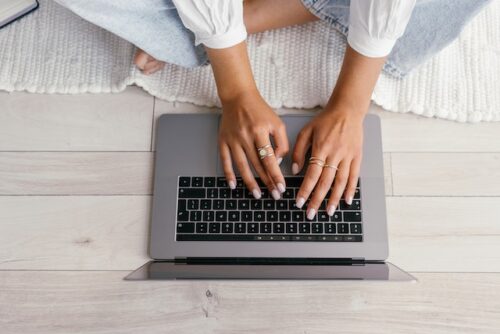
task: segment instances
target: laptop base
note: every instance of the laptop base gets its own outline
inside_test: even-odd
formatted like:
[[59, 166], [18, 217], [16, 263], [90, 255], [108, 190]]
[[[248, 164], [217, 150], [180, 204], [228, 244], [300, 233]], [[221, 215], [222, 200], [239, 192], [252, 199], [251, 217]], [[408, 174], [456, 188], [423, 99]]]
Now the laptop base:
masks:
[[213, 264], [198, 262], [192, 263], [178, 262], [173, 261], [151, 261], [142, 266], [123, 279], [132, 281], [143, 280], [188, 280], [211, 279], [218, 280], [222, 279], [237, 280], [272, 280], [276, 279], [285, 280], [362, 280], [385, 281], [406, 281], [415, 282], [416, 278], [390, 263], [386, 262], [360, 262], [333, 264], [260, 264], [223, 264], [219, 263]]

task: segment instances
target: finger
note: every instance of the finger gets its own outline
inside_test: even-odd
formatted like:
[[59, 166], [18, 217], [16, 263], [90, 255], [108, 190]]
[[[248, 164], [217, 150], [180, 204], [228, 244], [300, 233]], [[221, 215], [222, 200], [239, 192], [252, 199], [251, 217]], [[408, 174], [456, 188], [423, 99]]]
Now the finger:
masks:
[[327, 211], [330, 216], [332, 216], [338, 206], [341, 196], [343, 193], [346, 186], [349, 175], [350, 160], [343, 159], [338, 166], [338, 170], [335, 176], [333, 188], [328, 202]]
[[[281, 193], [285, 192], [286, 188], [285, 181], [278, 163], [275, 154], [263, 157], [260, 161], [262, 165], [273, 182], [277, 187], [270, 189], [272, 195], [275, 200], [280, 199]], [[258, 149], [258, 147], [263, 147], [270, 144], [269, 134], [260, 134], [255, 139], [255, 145]], [[267, 150], [269, 152], [273, 152], [272, 147], [268, 147]]]
[[[297, 194], [296, 203], [297, 208], [301, 208], [307, 200], [315, 187], [323, 171], [323, 167], [315, 162], [312, 162], [308, 164], [306, 172], [300, 188]], [[313, 152], [313, 156], [325, 161], [325, 156], [319, 152]], [[311, 214], [313, 219], [315, 212]]]
[[292, 172], [294, 175], [298, 174], [303, 167], [306, 154], [311, 144], [311, 138], [312, 132], [307, 128], [303, 128], [299, 133], [297, 137], [292, 156]]
[[248, 145], [244, 147], [247, 157], [263, 184], [265, 184], [268, 189], [275, 189], [276, 187], [264, 168], [256, 151], [253, 145]]
[[280, 164], [284, 156], [288, 153], [289, 149], [289, 144], [285, 126], [282, 122], [272, 133], [275, 145], [275, 153], [278, 163], [279, 164]]
[[230, 149], [228, 145], [224, 142], [220, 142], [219, 147], [220, 155], [224, 173], [229, 186], [232, 190], [236, 188], [236, 179], [233, 168]]
[[253, 196], [257, 199], [261, 199], [261, 191], [255, 179], [248, 163], [248, 160], [244, 150], [239, 144], [231, 146], [231, 150], [232, 156], [235, 162], [241, 176], [244, 182], [248, 189], [252, 192]]
[[344, 197], [347, 204], [351, 206], [354, 196], [358, 181], [361, 163], [361, 158], [356, 157], [358, 158], [353, 159], [350, 166], [350, 172], [348, 180], [346, 189], [344, 193]]
[[313, 219], [320, 207], [324, 199], [331, 187], [337, 170], [328, 167], [324, 167], [318, 182], [315, 187], [307, 208], [307, 219]]

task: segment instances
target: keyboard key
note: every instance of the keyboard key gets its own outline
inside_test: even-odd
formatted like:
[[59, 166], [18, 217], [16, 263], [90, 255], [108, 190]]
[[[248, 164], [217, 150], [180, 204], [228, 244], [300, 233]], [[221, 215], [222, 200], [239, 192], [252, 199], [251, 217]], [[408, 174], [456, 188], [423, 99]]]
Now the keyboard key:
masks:
[[323, 211], [319, 211], [321, 212], [318, 212], [317, 217], [318, 221], [321, 222], [327, 222], [329, 221], [329, 217], [327, 213], [328, 212]]
[[219, 197], [218, 190], [217, 188], [208, 188], [207, 191], [207, 198], [211, 198], [214, 199]]
[[190, 211], [190, 220], [193, 221], [201, 221], [202, 216], [202, 212], [200, 211]]
[[241, 214], [241, 221], [253, 221], [253, 212], [251, 211], [242, 211]]
[[219, 223], [209, 223], [209, 233], [220, 233], [221, 229], [221, 224]]
[[322, 234], [323, 232], [323, 223], [313, 223], [311, 224], [312, 229], [312, 233], [317, 234]]
[[265, 212], [263, 211], [254, 211], [254, 221], [265, 221]]
[[183, 222], [177, 224], [177, 233], [194, 233], [195, 229], [195, 224], [193, 223], [187, 223]]
[[215, 218], [216, 221], [227, 221], [227, 211], [216, 211]]
[[228, 186], [227, 182], [224, 177], [218, 177], [217, 180], [217, 187], [222, 188], [228, 188]]
[[289, 210], [301, 210], [296, 206], [296, 202], [294, 198], [293, 200], [289, 200], [289, 207], [288, 205]]
[[266, 188], [261, 188], [261, 198], [264, 199], [269, 198], [270, 196], [269, 190]]
[[177, 214], [177, 221], [189, 221], [189, 211], [179, 210]]
[[232, 193], [232, 198], [240, 199], [244, 197], [243, 196], [244, 190], [242, 188], [239, 188], [232, 190], [231, 195]]
[[351, 223], [350, 226], [350, 233], [353, 234], [360, 234], [362, 233], [362, 229], [361, 224], [357, 223]]
[[214, 211], [203, 211], [202, 218], [203, 221], [214, 221], [215, 217], [215, 215]]
[[355, 199], [360, 199], [360, 190], [358, 187], [355, 191], [354, 198]]
[[297, 233], [297, 223], [286, 223], [286, 233]]
[[292, 221], [299, 222], [305, 221], [304, 220], [304, 212], [302, 211], [292, 211]]
[[204, 180], [204, 187], [215, 187], [216, 185], [216, 178], [214, 177], [205, 177]]
[[187, 210], [187, 201], [184, 199], [179, 199], [178, 202], [178, 209], [179, 211], [183, 211]]
[[255, 200], [251, 200], [251, 209], [254, 210], [261, 210], [262, 208], [262, 200], [258, 200], [254, 199]]
[[283, 222], [287, 222], [291, 220], [291, 213], [288, 211], [280, 211], [279, 214], [279, 221]]
[[271, 233], [272, 223], [260, 223], [260, 233]]
[[349, 232], [349, 225], [345, 223], [339, 223], [338, 226], [338, 233], [341, 234], [348, 234]]
[[213, 209], [216, 210], [223, 210], [224, 208], [224, 200], [214, 200], [213, 203]]
[[204, 222], [201, 222], [196, 224], [196, 233], [207, 233], [208, 231], [208, 223]]
[[227, 188], [223, 188], [219, 189], [219, 197], [222, 198], [226, 199], [231, 197], [231, 189]]
[[243, 178], [237, 178], [236, 183], [236, 187], [238, 188], [242, 188], [244, 187], [244, 183], [242, 179]]
[[203, 177], [192, 177], [191, 181], [192, 187], [203, 187]]
[[330, 218], [330, 221], [335, 222], [340, 222], [342, 221], [342, 217], [341, 212], [337, 212], [339, 211], [335, 212]]
[[264, 209], [267, 210], [274, 210], [275, 208], [275, 200], [264, 200]]
[[361, 210], [361, 205], [360, 200], [353, 200], [351, 205], [350, 206], [343, 200], [341, 200], [340, 203], [340, 209], [343, 210], [354, 210], [358, 211]]
[[310, 233], [310, 229], [311, 225], [310, 223], [299, 223], [299, 233]]
[[206, 193], [204, 188], [180, 188], [179, 191], [179, 198], [206, 198]]
[[336, 232], [336, 227], [335, 223], [326, 223], [325, 226], [325, 233], [330, 234], [335, 234]]
[[235, 233], [246, 233], [246, 223], [236, 223], [235, 226]]
[[179, 187], [189, 187], [190, 185], [190, 177], [180, 177], [179, 180]]
[[294, 188], [300, 188], [300, 187], [302, 183], [303, 177], [286, 177], [285, 180], [287, 187]]
[[276, 211], [267, 211], [267, 216], [266, 220], [269, 221], [278, 221], [278, 212]]
[[249, 223], [248, 226], [248, 233], [259, 233], [259, 224], [257, 223]]
[[294, 193], [293, 189], [287, 188], [285, 192], [282, 195], [282, 197], [286, 199], [290, 199], [294, 197]]
[[209, 200], [200, 200], [200, 208], [203, 210], [211, 210], [211, 204], [212, 204], [211, 200], [207, 199]]
[[226, 200], [226, 204], [225, 209], [228, 210], [236, 210], [237, 208], [237, 201], [233, 199], [229, 200]]
[[222, 226], [222, 233], [233, 233], [233, 223], [223, 223]]
[[273, 233], [285, 233], [285, 228], [284, 223], [273, 223]]
[[279, 210], [288, 210], [288, 201], [286, 200], [279, 200], [277, 201], [276, 202], [276, 209]]
[[187, 201], [187, 208], [190, 210], [197, 210], [199, 206], [199, 201], [195, 199], [191, 199]]
[[238, 222], [240, 219], [240, 212], [238, 211], [229, 211], [228, 217], [228, 221], [234, 222]]
[[250, 201], [247, 199], [241, 199], [243, 200], [238, 200], [238, 210], [248, 210], [250, 207]]
[[361, 222], [361, 212], [344, 212], [343, 214], [343, 218], [345, 222]]

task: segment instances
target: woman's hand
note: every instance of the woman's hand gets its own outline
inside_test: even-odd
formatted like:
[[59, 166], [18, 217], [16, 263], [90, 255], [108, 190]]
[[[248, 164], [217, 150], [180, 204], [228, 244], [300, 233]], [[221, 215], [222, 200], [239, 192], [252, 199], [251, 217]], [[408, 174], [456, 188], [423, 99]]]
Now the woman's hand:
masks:
[[[284, 123], [267, 104], [256, 90], [251, 90], [232, 99], [222, 101], [223, 111], [219, 134], [219, 145], [221, 158], [226, 179], [233, 190], [236, 185], [236, 180], [232, 162], [234, 161], [246, 186], [258, 200], [261, 196], [261, 191], [254, 177], [250, 167], [251, 165], [263, 182], [268, 188], [274, 199], [279, 199], [286, 187], [284, 178], [281, 172], [279, 165], [283, 157], [289, 151], [289, 146]], [[271, 144], [270, 137], [272, 135], [275, 145], [274, 154], [263, 158], [259, 157], [258, 148]], [[272, 147], [268, 147], [267, 152], [272, 153]]]
[[[313, 219], [330, 189], [332, 189], [326, 208], [329, 216], [333, 215], [343, 193], [346, 202], [350, 205], [354, 196], [361, 166], [363, 138], [363, 115], [347, 108], [335, 107], [322, 112], [303, 128], [297, 138], [293, 154], [292, 172], [296, 174], [308, 163], [305, 167], [307, 168], [303, 182], [297, 195], [296, 202], [297, 207], [301, 208], [308, 199], [310, 199], [307, 208], [307, 219]], [[309, 163], [305, 161], [305, 154], [311, 146], [311, 157], [318, 159]], [[322, 166], [321, 160], [327, 166]]]

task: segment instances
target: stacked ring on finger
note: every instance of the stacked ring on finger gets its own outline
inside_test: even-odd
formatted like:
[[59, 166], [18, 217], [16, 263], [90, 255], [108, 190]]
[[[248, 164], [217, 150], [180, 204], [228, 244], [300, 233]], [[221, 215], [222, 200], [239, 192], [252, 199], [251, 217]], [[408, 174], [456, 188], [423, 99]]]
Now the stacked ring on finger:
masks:
[[[260, 159], [262, 160], [266, 158], [267, 157], [272, 156], [274, 155], [271, 144], [267, 144], [267, 145], [260, 147], [257, 148], [258, 154]], [[268, 148], [271, 148], [271, 150], [268, 150]]]
[[315, 164], [323, 168], [325, 165], [325, 161], [319, 158], [312, 156], [309, 159], [309, 164]]
[[338, 168], [339, 167], [328, 164], [325, 163], [324, 166], [324, 168], [330, 168], [336, 170], [338, 170]]

